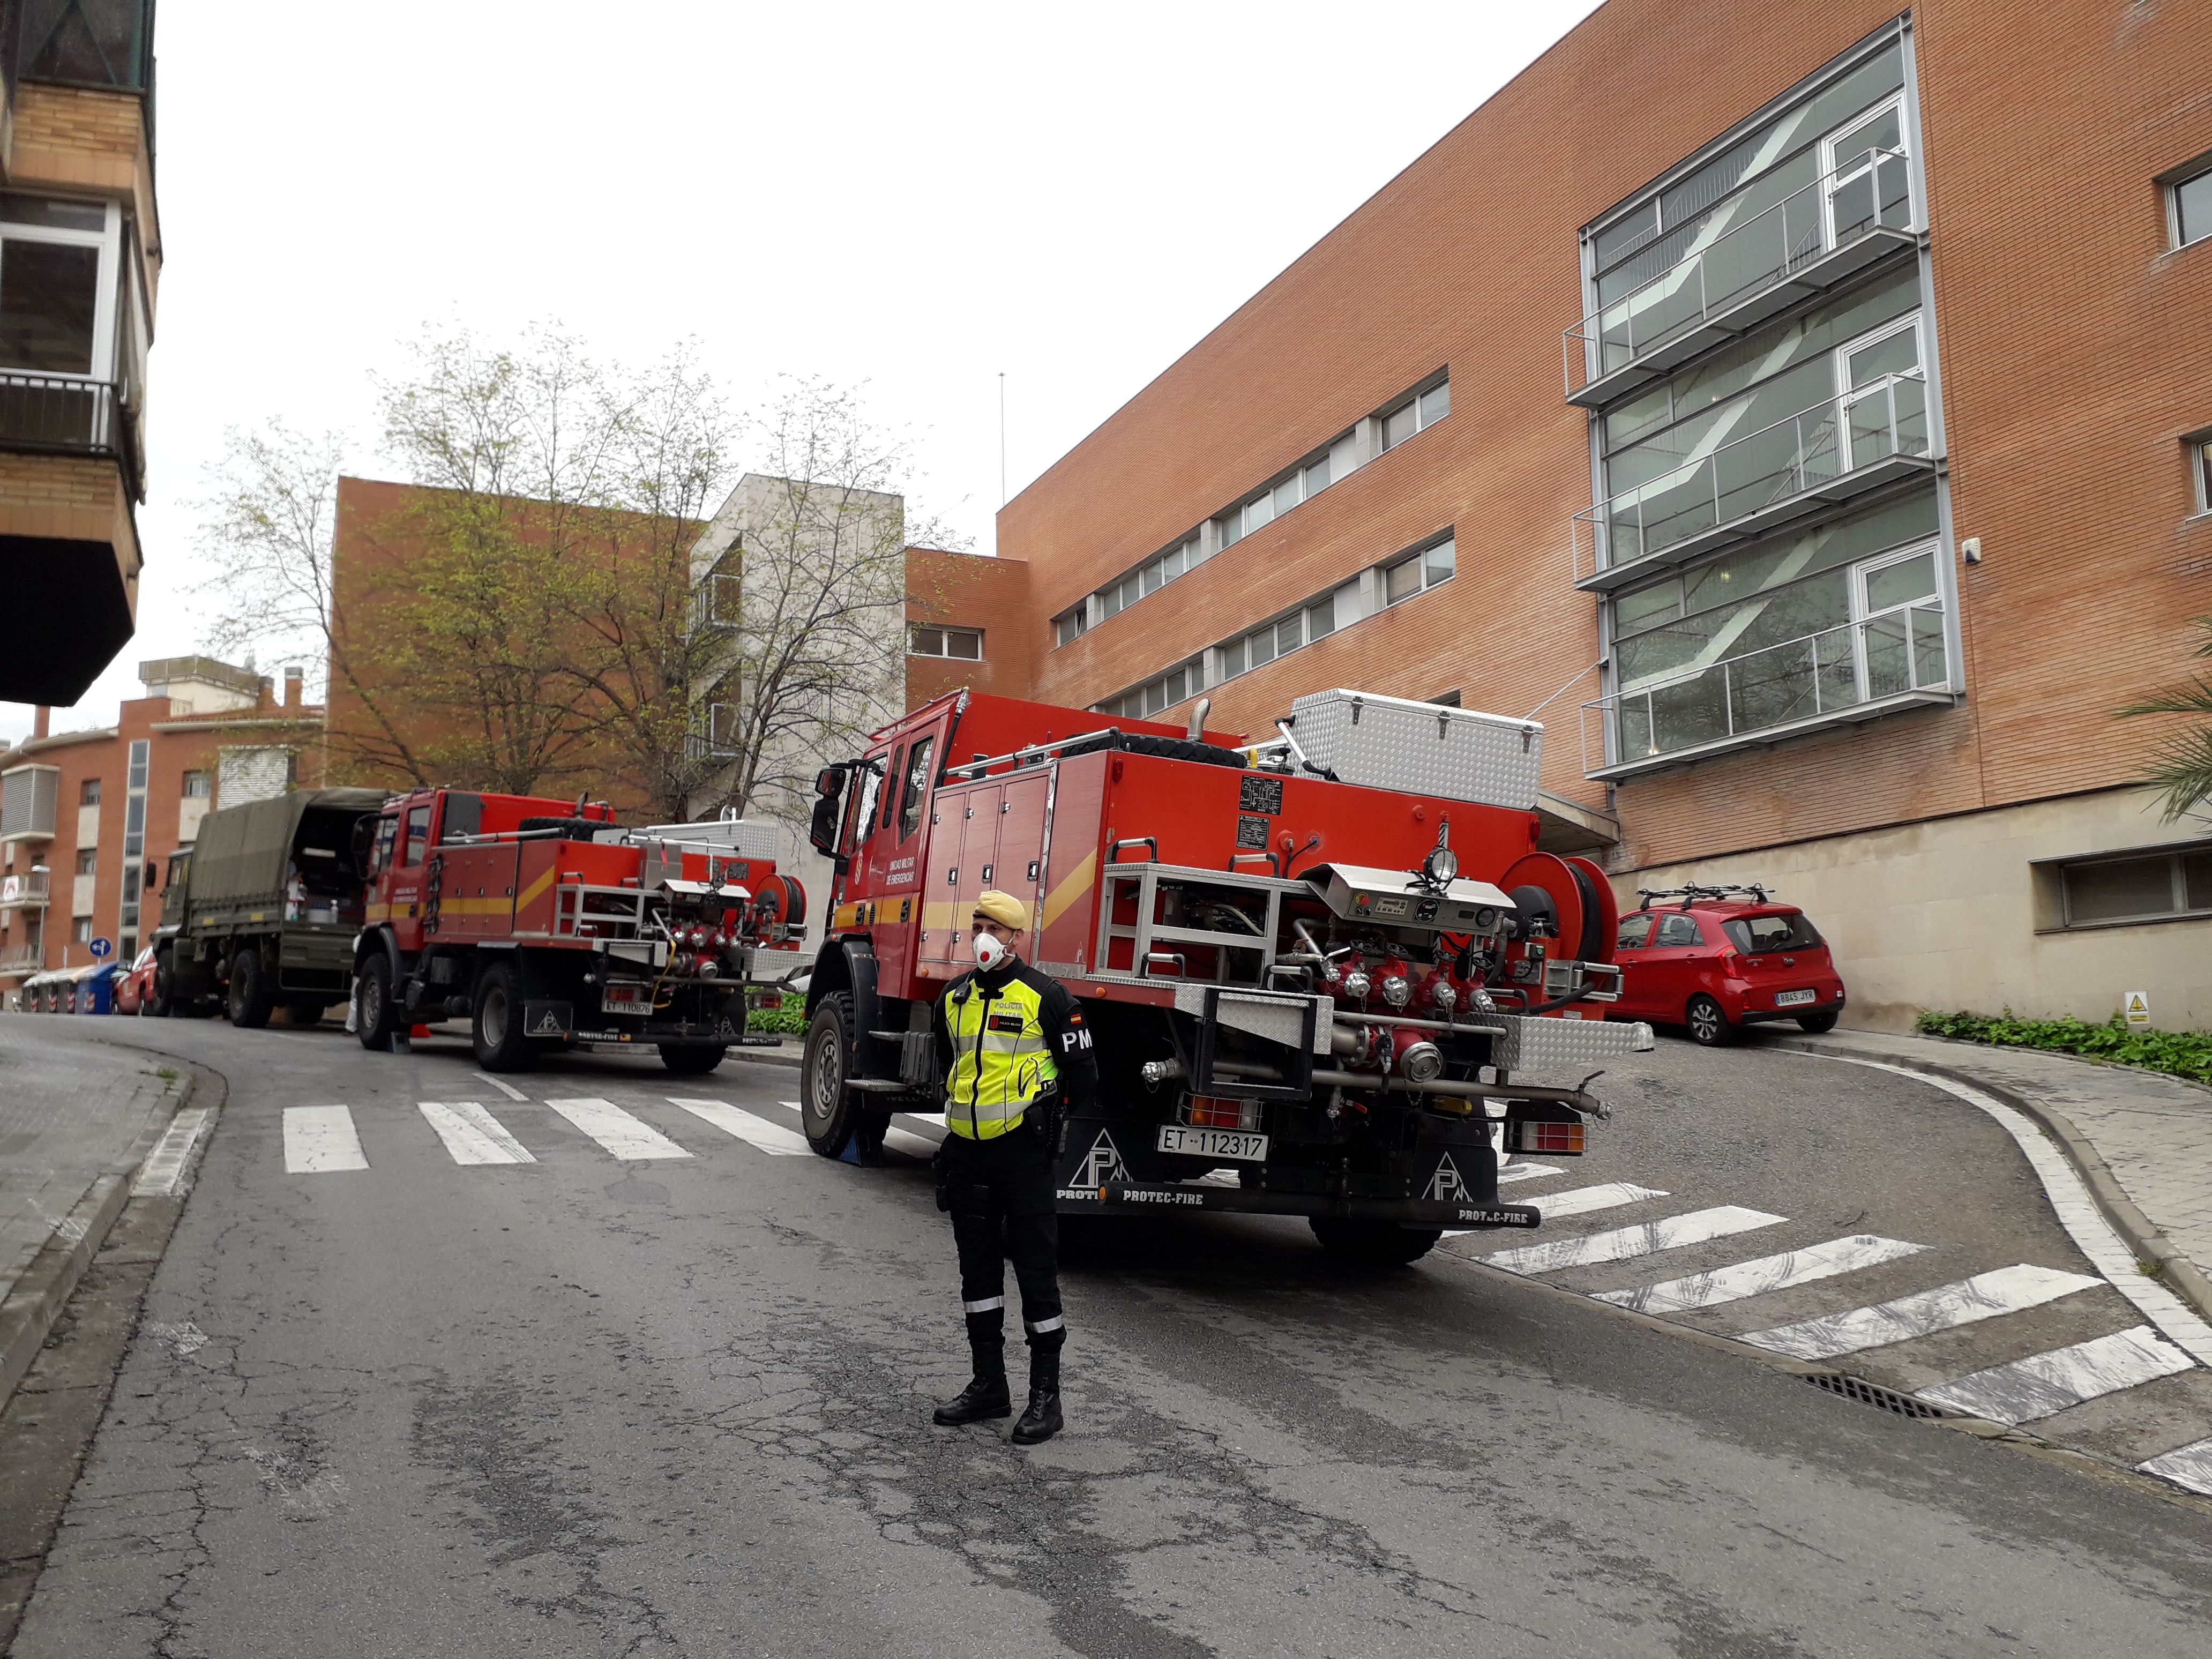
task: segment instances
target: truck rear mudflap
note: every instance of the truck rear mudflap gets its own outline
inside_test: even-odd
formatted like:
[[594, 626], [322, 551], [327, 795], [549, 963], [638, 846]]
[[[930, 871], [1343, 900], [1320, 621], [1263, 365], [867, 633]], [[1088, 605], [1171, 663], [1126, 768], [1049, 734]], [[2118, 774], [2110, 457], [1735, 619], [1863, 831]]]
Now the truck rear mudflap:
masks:
[[1092, 1214], [1121, 1208], [1134, 1212], [1200, 1210], [1305, 1218], [1316, 1217], [1445, 1229], [1535, 1228], [1540, 1224], [1540, 1212], [1534, 1206], [1452, 1200], [1372, 1199], [1278, 1192], [1209, 1183], [1137, 1183], [1123, 1182], [1095, 1188], [1063, 1187], [1056, 1190], [1056, 1208], [1061, 1214]]

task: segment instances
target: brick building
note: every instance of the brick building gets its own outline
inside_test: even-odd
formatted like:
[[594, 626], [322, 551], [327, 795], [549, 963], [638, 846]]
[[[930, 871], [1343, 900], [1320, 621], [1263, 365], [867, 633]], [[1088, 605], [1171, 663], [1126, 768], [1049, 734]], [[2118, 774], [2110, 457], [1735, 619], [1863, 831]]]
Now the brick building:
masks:
[[1175, 719], [1202, 690], [1220, 726], [1261, 730], [1301, 692], [1339, 684], [1543, 718], [1554, 820], [1601, 842], [1621, 887], [1763, 878], [1817, 915], [1852, 979], [1857, 1018], [1896, 1024], [1922, 1005], [2106, 1014], [2126, 989], [2149, 988], [2159, 1024], [2212, 1025], [2212, 853], [2197, 826], [2164, 824], [2135, 779], [2160, 726], [2114, 711], [2191, 671], [2194, 618], [2212, 607], [2212, 8], [2146, 0], [1938, 0], [1755, 7], [1741, 0], [1610, 0], [1153, 381], [1003, 510], [998, 542], [1030, 589], [1029, 692], [1057, 702]]
[[42, 969], [86, 965], [90, 939], [104, 938], [114, 946], [113, 960], [130, 961], [149, 933], [159, 902], [152, 897], [171, 854], [195, 840], [201, 818], [210, 810], [268, 797], [319, 779], [323, 709], [303, 702], [301, 671], [288, 669], [281, 702], [270, 678], [203, 657], [147, 661], [139, 666], [147, 696], [123, 702], [112, 727], [49, 736], [46, 708], [40, 708], [35, 736], [0, 756], [0, 991]]
[[142, 554], [134, 511], [144, 496], [145, 379], [162, 257], [153, 163], [153, 0], [103, 0], [95, 5], [20, 0], [0, 8], [0, 575], [13, 617], [46, 618], [41, 627], [8, 626], [0, 654], [0, 700], [73, 704], [133, 633]]

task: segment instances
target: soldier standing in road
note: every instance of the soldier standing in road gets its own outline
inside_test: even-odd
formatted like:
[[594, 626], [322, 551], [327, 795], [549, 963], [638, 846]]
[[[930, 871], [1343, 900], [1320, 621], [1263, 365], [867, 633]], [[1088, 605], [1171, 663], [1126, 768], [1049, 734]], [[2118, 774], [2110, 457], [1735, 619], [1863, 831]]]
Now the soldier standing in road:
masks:
[[946, 988], [933, 1020], [939, 1065], [946, 1069], [945, 1137], [937, 1158], [940, 1206], [951, 1212], [974, 1376], [967, 1388], [933, 1414], [941, 1425], [1010, 1416], [1012, 1409], [1004, 1358], [1004, 1259], [1012, 1259], [1030, 1354], [1030, 1397], [1011, 1437], [1023, 1445], [1045, 1441], [1060, 1430], [1060, 1358], [1066, 1335], [1057, 1279], [1054, 1170], [1068, 1108], [1087, 1103], [1097, 1078], [1091, 1035], [1073, 998], [1060, 982], [1020, 960], [1017, 951], [1029, 917], [1020, 900], [992, 890], [977, 898], [971, 920], [975, 968]]

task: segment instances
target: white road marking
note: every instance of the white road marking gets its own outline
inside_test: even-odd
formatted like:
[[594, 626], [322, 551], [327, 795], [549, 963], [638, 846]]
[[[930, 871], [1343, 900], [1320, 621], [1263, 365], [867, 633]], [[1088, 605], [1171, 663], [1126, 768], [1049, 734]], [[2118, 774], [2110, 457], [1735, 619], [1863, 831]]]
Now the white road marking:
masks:
[[618, 1159], [631, 1161], [691, 1158], [692, 1154], [615, 1103], [598, 1097], [549, 1100], [544, 1103]]
[[1550, 1166], [1539, 1164], [1516, 1164], [1498, 1170], [1497, 1178], [1498, 1184], [1504, 1185], [1524, 1180], [1562, 1173], [1560, 1166]]
[[499, 1090], [511, 1100], [524, 1101], [529, 1099], [526, 1095], [495, 1076], [480, 1072], [472, 1074]]
[[1543, 1219], [1547, 1222], [1595, 1211], [1670, 1195], [1665, 1192], [1628, 1182], [1613, 1182], [1548, 1194], [1536, 1200]]
[[287, 1173], [318, 1173], [368, 1170], [368, 1166], [349, 1107], [342, 1104], [286, 1109], [283, 1118]]
[[933, 1159], [939, 1149], [939, 1143], [894, 1126], [887, 1129], [884, 1142], [885, 1147], [925, 1161]]
[[132, 1189], [133, 1196], [167, 1196], [174, 1194], [192, 1150], [210, 1119], [210, 1110], [206, 1108], [188, 1108], [177, 1113], [142, 1166]]
[[2146, 1325], [1978, 1371], [1946, 1384], [1917, 1391], [1920, 1399], [1984, 1419], [2009, 1425], [2047, 1416], [2087, 1401], [2194, 1368], [2191, 1358]]
[[1866, 1268], [1925, 1249], [1925, 1246], [1860, 1234], [1708, 1272], [1625, 1290], [1601, 1292], [1594, 1298], [1638, 1311], [1657, 1314], [1702, 1309]]
[[1986, 1092], [1966, 1084], [1880, 1061], [1831, 1053], [1818, 1057], [1887, 1072], [1942, 1091], [1978, 1108], [1997, 1121], [2012, 1137], [2039, 1176], [2057, 1216], [2079, 1249], [2102, 1276], [2169, 1339], [2209, 1366], [2212, 1366], [2212, 1328], [2172, 1291], [2140, 1272], [2132, 1251], [2124, 1245], [2090, 1198], [2079, 1176], [2036, 1125], [2020, 1112]]
[[2212, 1439], [2205, 1439], [2140, 1463], [2138, 1470], [2170, 1480], [2189, 1490], [2212, 1496]]
[[531, 1164], [538, 1161], [483, 1106], [476, 1103], [418, 1103], [418, 1109], [439, 1136], [453, 1162], [463, 1166]]
[[1544, 1242], [1474, 1258], [1487, 1265], [1524, 1275], [1628, 1259], [1783, 1223], [1785, 1218], [1729, 1205], [1603, 1232]]
[[1806, 1360], [1830, 1358], [1933, 1334], [2033, 1307], [2104, 1283], [2101, 1279], [2019, 1263], [1892, 1301], [1741, 1335], [1736, 1340]]
[[708, 1099], [668, 1097], [671, 1103], [708, 1123], [772, 1156], [808, 1155], [812, 1150], [803, 1136], [732, 1104]]

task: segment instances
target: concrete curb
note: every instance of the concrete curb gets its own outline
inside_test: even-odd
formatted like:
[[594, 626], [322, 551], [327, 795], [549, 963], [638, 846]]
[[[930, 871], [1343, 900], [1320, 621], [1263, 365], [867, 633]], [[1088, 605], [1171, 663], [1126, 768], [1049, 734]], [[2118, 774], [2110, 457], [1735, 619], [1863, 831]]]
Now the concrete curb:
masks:
[[[181, 1057], [134, 1048], [130, 1051], [176, 1064], [182, 1084], [165, 1115], [149, 1121], [118, 1164], [96, 1178], [39, 1251], [0, 1305], [0, 1405], [4, 1405], [38, 1355], [82, 1279], [131, 1199], [137, 1171], [179, 1112], [190, 1104], [212, 1074]], [[222, 1090], [214, 1091], [219, 1105]]]
[[[1850, 1058], [1876, 1058], [1902, 1068], [1945, 1079], [1984, 1092], [2020, 1111], [2050, 1135], [2080, 1176], [2097, 1206], [2137, 1259], [2158, 1268], [2158, 1278], [2202, 1316], [2212, 1322], [2212, 1277], [2173, 1245], [2130, 1198], [2093, 1144], [2066, 1115], [2054, 1108], [1983, 1076], [1900, 1054], [1853, 1054]], [[1835, 1058], [1843, 1050], [1811, 1037], [1764, 1036], [1764, 1046]]]
[[802, 1064], [802, 1056], [797, 1053], [786, 1053], [781, 1049], [748, 1048], [732, 1048], [726, 1052], [725, 1060], [775, 1066], [792, 1069], [799, 1069]]

